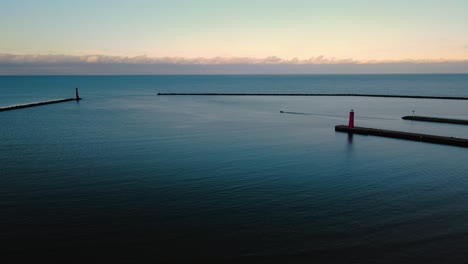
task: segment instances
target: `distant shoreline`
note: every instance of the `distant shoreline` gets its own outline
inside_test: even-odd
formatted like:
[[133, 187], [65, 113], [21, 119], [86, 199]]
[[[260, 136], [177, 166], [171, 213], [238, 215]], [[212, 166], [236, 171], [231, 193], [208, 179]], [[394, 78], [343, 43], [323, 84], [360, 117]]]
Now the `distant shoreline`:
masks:
[[116, 77], [123, 76], [121, 77], [138, 76], [207, 76], [428, 76], [432, 75], [439, 76], [459, 76], [468, 75], [468, 73], [461, 72], [447, 73], [440, 73], [436, 72], [432, 73], [361, 73], [165, 73], [143, 74], [135, 73], [111, 74], [113, 73], [105, 74], [94, 74], [80, 73], [74, 74], [70, 73], [56, 74], [43, 73], [35, 74], [2, 74], [0, 71], [0, 77]]

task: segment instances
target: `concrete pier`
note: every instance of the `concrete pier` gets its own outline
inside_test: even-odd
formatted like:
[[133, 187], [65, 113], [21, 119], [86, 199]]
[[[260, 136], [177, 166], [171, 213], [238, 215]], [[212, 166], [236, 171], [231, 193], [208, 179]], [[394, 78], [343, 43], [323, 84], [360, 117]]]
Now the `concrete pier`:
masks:
[[405, 116], [401, 118], [403, 119], [406, 120], [423, 121], [428, 122], [447, 123], [456, 124], [468, 125], [468, 120], [455, 119], [441, 118], [436, 117], [416, 116]]
[[31, 103], [26, 104], [16, 105], [4, 107], [0, 107], [0, 112], [5, 111], [17, 110], [18, 109], [33, 107], [45, 105], [60, 103], [65, 102], [74, 101], [78, 101], [82, 99], [82, 98], [79, 97], [78, 88], [76, 88], [75, 91], [75, 97], [73, 98], [60, 99], [56, 100], [47, 101]]
[[450, 145], [455, 146], [464, 147], [468, 148], [468, 139], [432, 135], [406, 132], [387, 130], [378, 129], [361, 127], [355, 127], [351, 128], [348, 126], [343, 125], [335, 126], [335, 131], [340, 132], [344, 132], [352, 134], [372, 135], [377, 136], [402, 139], [408, 140], [425, 142], [439, 144]]
[[80, 97], [79, 99], [73, 98], [69, 98], [67, 99], [63, 99], [50, 101], [31, 103], [27, 104], [17, 105], [5, 107], [0, 108], [0, 112], [4, 111], [17, 110], [15, 109], [27, 108], [32, 107], [59, 103], [71, 101], [77, 101], [82, 99]]
[[434, 99], [457, 100], [468, 100], [468, 97], [457, 97], [435, 96], [421, 96], [399, 95], [390, 95], [368, 94], [355, 94], [351, 93], [341, 94], [326, 94], [304, 93], [293, 93], [295, 94], [287, 93], [164, 93], [158, 92], [157, 95], [160, 96], [315, 96], [346, 97], [364, 97], [397, 98], [401, 98], [424, 99]]

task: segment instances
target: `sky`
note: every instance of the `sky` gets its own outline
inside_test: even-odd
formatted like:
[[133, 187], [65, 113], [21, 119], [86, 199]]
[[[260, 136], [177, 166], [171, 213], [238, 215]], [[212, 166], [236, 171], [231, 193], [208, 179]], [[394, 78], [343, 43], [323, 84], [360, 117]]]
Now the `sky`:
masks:
[[[29, 73], [33, 74], [47, 69], [38, 65], [47, 65], [56, 72], [63, 65], [68, 65], [68, 73], [74, 73], [72, 65], [76, 65], [76, 71], [81, 73], [86, 65], [101, 65], [100, 71], [106, 73], [105, 66], [126, 65], [148, 65], [147, 70], [156, 74], [160, 72], [154, 65], [191, 65], [195, 69], [197, 65], [257, 65], [261, 67], [272, 64], [305, 69], [311, 65], [355, 65], [356, 69], [363, 68], [362, 64], [386, 65], [390, 64], [394, 66], [391, 71], [405, 71], [400, 65], [417, 65], [417, 71], [439, 71], [468, 72], [468, 0], [329, 0], [325, 1], [309, 0], [238, 0], [234, 1], [210, 0], [87, 0], [73, 1], [51, 0], [0, 0], [0, 74]], [[453, 68], [435, 69], [426, 65], [452, 64]], [[181, 71], [173, 68], [174, 73]]]

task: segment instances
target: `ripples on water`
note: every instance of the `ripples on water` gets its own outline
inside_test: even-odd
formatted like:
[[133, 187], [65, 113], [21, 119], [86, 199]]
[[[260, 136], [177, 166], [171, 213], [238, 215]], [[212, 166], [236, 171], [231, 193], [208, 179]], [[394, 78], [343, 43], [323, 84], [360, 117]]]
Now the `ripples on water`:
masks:
[[[467, 96], [466, 76], [402, 76], [176, 76], [82, 77], [0, 77], [1, 105], [72, 96], [75, 84], [81, 88], [82, 101], [0, 113], [0, 187], [0, 235], [7, 245], [2, 248], [3, 257], [46, 256], [50, 260], [73, 260], [91, 258], [104, 261], [180, 260], [277, 262], [367, 262], [400, 263], [417, 261], [436, 262], [461, 262], [466, 258], [468, 203], [467, 150], [462, 148], [367, 136], [356, 135], [351, 139], [345, 134], [334, 132], [334, 125], [346, 123], [347, 113], [353, 107], [358, 125], [466, 138], [468, 128], [464, 126], [405, 121], [399, 118], [415, 110], [417, 114], [468, 119], [467, 102], [385, 98], [195, 97], [157, 97], [156, 91], [274, 91], [302, 92], [307, 91], [365, 92], [407, 94]], [[300, 114], [281, 114], [280, 110]]]

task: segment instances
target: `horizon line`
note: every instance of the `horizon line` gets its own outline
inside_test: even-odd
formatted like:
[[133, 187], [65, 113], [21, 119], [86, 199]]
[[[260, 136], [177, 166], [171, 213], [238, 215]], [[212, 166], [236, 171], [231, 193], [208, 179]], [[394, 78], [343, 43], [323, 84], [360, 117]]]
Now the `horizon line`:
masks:
[[134, 73], [124, 74], [121, 73], [117, 74], [62, 74], [2, 74], [0, 71], [0, 77], [51, 77], [58, 76], [65, 77], [69, 76], [78, 77], [85, 77], [89, 76], [96, 77], [119, 76], [247, 76], [268, 76], [272, 75], [295, 76], [320, 75], [468, 75], [468, 72], [464, 73], [456, 72], [433, 72], [411, 73], [406, 72], [378, 73], [379, 72], [374, 73], [370, 72], [371, 73], [182, 73], [184, 74], [176, 73], [166, 73], [144, 74], [132, 74]]

